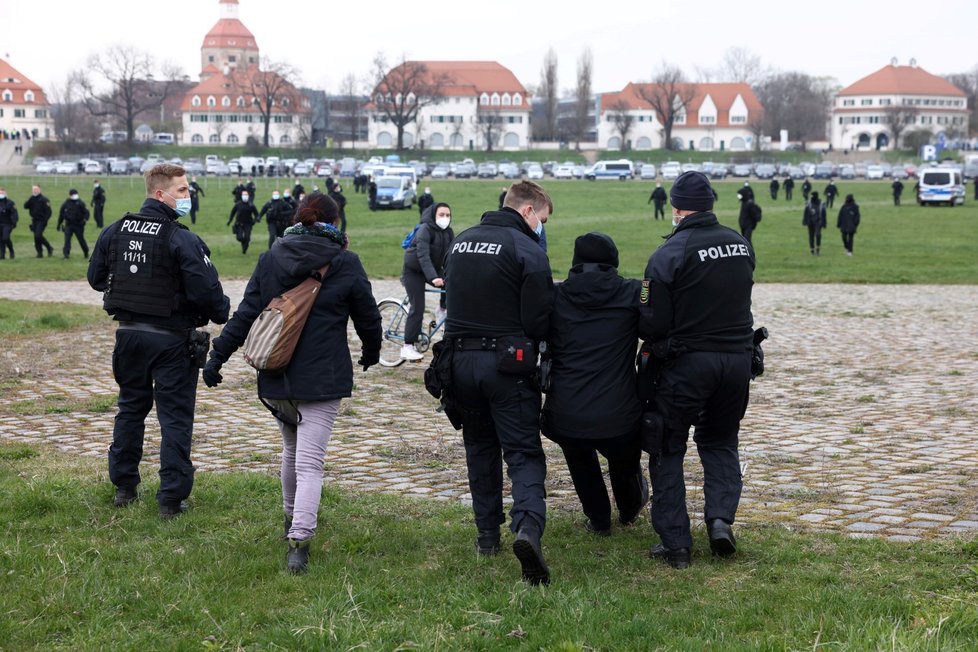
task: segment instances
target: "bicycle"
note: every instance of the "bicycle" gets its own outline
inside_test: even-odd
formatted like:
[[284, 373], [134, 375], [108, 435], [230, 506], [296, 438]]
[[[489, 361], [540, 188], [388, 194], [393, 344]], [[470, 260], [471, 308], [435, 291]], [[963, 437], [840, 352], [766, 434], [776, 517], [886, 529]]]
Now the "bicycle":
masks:
[[[401, 348], [405, 342], [404, 329], [408, 314], [409, 298], [405, 296], [402, 300], [392, 297], [381, 300], [378, 304], [378, 308], [381, 315], [383, 328], [383, 336], [379, 362], [383, 367], [395, 367], [404, 363], [405, 359], [400, 357]], [[436, 320], [434, 315], [426, 306], [425, 317], [422, 322], [422, 329], [415, 343], [415, 348], [421, 353], [426, 352], [431, 345], [434, 335], [440, 331], [446, 319]], [[426, 288], [426, 292], [440, 295], [444, 294], [444, 290]]]

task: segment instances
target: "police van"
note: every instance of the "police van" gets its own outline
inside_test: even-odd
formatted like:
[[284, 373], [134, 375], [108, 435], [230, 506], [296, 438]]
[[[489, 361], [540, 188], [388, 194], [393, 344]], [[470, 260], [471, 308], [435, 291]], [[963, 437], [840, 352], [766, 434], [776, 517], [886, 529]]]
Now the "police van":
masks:
[[942, 168], [923, 169], [920, 173], [919, 189], [917, 199], [919, 204], [923, 205], [930, 204], [938, 205], [946, 203], [948, 206], [963, 205], [965, 197], [965, 189], [961, 170], [956, 168]]
[[599, 179], [614, 179], [622, 181], [629, 179], [633, 176], [633, 170], [632, 163], [624, 159], [616, 161], [601, 161], [597, 162], [585, 171], [584, 177], [588, 180], [593, 181]]

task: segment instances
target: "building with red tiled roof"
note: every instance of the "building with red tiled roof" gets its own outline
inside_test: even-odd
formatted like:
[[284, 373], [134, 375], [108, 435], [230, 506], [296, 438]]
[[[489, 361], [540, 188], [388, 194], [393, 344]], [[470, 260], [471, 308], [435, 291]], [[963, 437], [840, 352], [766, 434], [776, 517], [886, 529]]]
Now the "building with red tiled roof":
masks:
[[238, 16], [239, 0], [219, 0], [220, 18], [204, 38], [201, 50], [202, 66], [202, 76], [212, 69], [217, 73], [226, 68], [234, 68], [240, 65], [244, 66], [259, 65], [259, 50], [255, 37], [241, 21]]
[[936, 136], [942, 133], [949, 139], [967, 135], [968, 113], [966, 94], [948, 81], [921, 68], [912, 59], [909, 65], [901, 66], [894, 62], [859, 80], [838, 92], [833, 100], [830, 141], [835, 149], [887, 149], [892, 146], [893, 124], [899, 124], [903, 135], [912, 130], [927, 130]]
[[0, 132], [5, 132], [7, 136], [18, 133], [23, 137], [29, 134], [31, 138], [49, 139], [54, 137], [54, 124], [49, 103], [42, 88], [13, 67], [8, 61], [0, 58]]
[[529, 146], [531, 108], [527, 90], [509, 69], [493, 61], [406, 61], [393, 68], [375, 90], [372, 102], [366, 106], [369, 116], [368, 143], [377, 147], [397, 147], [397, 129], [384, 109], [385, 83], [391, 85], [391, 94], [397, 94], [395, 78], [406, 68], [423, 66], [424, 74], [417, 87], [437, 87], [438, 101], [420, 107], [414, 120], [404, 126], [403, 146], [436, 149], [487, 150], [490, 138], [494, 149], [523, 149]]
[[[672, 135], [674, 149], [723, 150], [736, 150], [751, 149], [752, 135], [748, 125], [763, 113], [763, 109], [749, 85], [742, 83], [679, 84], [676, 91], [683, 94], [688, 90], [694, 94], [685, 112], [680, 113], [673, 124]], [[601, 94], [599, 107], [598, 146], [611, 150], [622, 150], [622, 134], [615, 121], [616, 113], [623, 111], [632, 117], [631, 125], [625, 135], [626, 145], [635, 150], [650, 150], [664, 147], [661, 121], [652, 105], [641, 96], [650, 96], [654, 85], [630, 83], [620, 92]]]

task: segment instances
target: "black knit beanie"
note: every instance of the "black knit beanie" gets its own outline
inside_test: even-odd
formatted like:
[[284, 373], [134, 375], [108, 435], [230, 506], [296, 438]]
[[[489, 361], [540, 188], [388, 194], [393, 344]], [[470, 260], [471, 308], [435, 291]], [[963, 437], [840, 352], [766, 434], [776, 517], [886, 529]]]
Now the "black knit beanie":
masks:
[[592, 232], [580, 236], [576, 239], [572, 263], [573, 267], [584, 263], [594, 263], [610, 265], [617, 268], [619, 263], [619, 252], [612, 238], [604, 233]]
[[714, 203], [714, 195], [708, 178], [702, 172], [689, 171], [680, 175], [675, 181], [670, 191], [670, 202], [673, 207], [680, 210], [703, 211], [712, 210]]

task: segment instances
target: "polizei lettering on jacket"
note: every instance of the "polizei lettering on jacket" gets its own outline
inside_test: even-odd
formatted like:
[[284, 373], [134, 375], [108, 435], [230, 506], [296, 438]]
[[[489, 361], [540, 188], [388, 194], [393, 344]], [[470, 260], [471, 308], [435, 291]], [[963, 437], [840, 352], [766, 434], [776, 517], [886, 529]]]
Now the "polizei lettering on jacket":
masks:
[[698, 250], [699, 259], [702, 263], [708, 258], [713, 260], [736, 256], [749, 256], [749, 250], [746, 244], [723, 244], [725, 245], [714, 246]]
[[458, 242], [453, 245], [451, 253], [465, 253], [478, 254], [497, 255], [500, 253], [502, 245], [497, 243], [475, 242]]
[[119, 229], [124, 232], [130, 233], [150, 235], [158, 235], [163, 225], [162, 222], [154, 222], [142, 220], [135, 220], [125, 219]]

